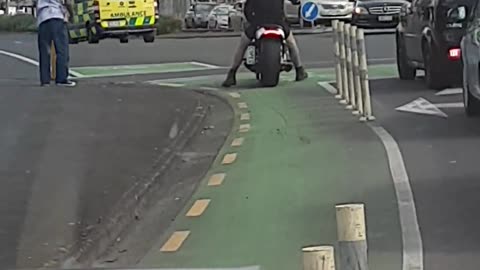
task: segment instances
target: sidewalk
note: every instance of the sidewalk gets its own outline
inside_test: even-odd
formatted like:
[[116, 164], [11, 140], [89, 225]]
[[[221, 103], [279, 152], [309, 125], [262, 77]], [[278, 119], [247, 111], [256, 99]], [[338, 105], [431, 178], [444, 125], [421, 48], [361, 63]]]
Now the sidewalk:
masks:
[[[370, 265], [370, 269], [377, 270], [401, 269], [401, 239], [396, 200], [384, 150], [381, 144], [367, 126], [359, 122], [338, 104], [331, 95], [322, 89], [312, 79], [299, 85], [289, 82], [271, 90], [253, 89], [241, 91], [241, 100], [247, 103], [251, 118], [251, 130], [245, 134], [244, 144], [237, 148], [228, 147], [219, 154], [237, 152], [237, 159], [232, 165], [222, 165], [217, 161], [210, 173], [226, 173], [225, 181], [218, 187], [207, 186], [208, 177], [202, 183], [191, 201], [175, 221], [168, 234], [162, 236], [158, 243], [138, 266], [144, 267], [177, 268], [221, 268], [259, 265], [263, 270], [301, 270], [301, 246], [315, 244], [334, 244], [336, 239], [334, 204], [345, 202], [362, 202], [366, 204]], [[177, 252], [161, 252], [160, 248], [175, 230], [187, 230], [191, 233]], [[196, 199], [210, 199], [210, 205], [200, 217], [185, 217], [186, 213]]]

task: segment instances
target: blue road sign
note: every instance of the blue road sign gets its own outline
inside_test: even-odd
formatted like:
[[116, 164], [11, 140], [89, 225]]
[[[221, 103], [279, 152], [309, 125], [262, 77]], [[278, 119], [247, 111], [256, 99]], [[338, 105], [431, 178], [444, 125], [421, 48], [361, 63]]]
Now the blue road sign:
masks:
[[301, 8], [301, 14], [303, 19], [307, 21], [315, 21], [317, 18], [319, 13], [319, 9], [316, 3], [310, 2], [304, 2]]

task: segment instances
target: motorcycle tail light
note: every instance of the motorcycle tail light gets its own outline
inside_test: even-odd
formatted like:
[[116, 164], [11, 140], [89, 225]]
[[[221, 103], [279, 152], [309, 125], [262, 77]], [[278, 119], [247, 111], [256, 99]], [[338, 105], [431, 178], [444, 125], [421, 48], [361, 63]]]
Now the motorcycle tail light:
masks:
[[448, 52], [448, 59], [452, 61], [456, 61], [461, 59], [461, 49], [459, 48], [450, 48]]

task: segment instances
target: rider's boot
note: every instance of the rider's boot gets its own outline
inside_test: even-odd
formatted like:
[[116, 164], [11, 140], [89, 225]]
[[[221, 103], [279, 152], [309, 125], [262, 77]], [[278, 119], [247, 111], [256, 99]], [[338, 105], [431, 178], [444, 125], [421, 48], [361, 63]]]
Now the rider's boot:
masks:
[[299, 67], [294, 68], [296, 69], [296, 81], [302, 81], [308, 78], [308, 74], [305, 70], [304, 67], [301, 66]]
[[222, 84], [223, 87], [230, 87], [236, 85], [236, 70], [230, 69], [225, 80]]

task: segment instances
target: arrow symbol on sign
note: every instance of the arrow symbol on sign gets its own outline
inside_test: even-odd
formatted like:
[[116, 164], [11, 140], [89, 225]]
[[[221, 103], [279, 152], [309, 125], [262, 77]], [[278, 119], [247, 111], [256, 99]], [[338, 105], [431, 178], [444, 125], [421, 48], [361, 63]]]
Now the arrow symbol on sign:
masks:
[[309, 18], [310, 18], [310, 17], [315, 9], [315, 5], [312, 4], [306, 13], [306, 17]]
[[396, 108], [397, 111], [408, 112], [412, 113], [423, 114], [442, 117], [447, 118], [448, 116], [436, 106], [427, 100], [423, 98], [419, 98], [409, 103], [402, 106]]

